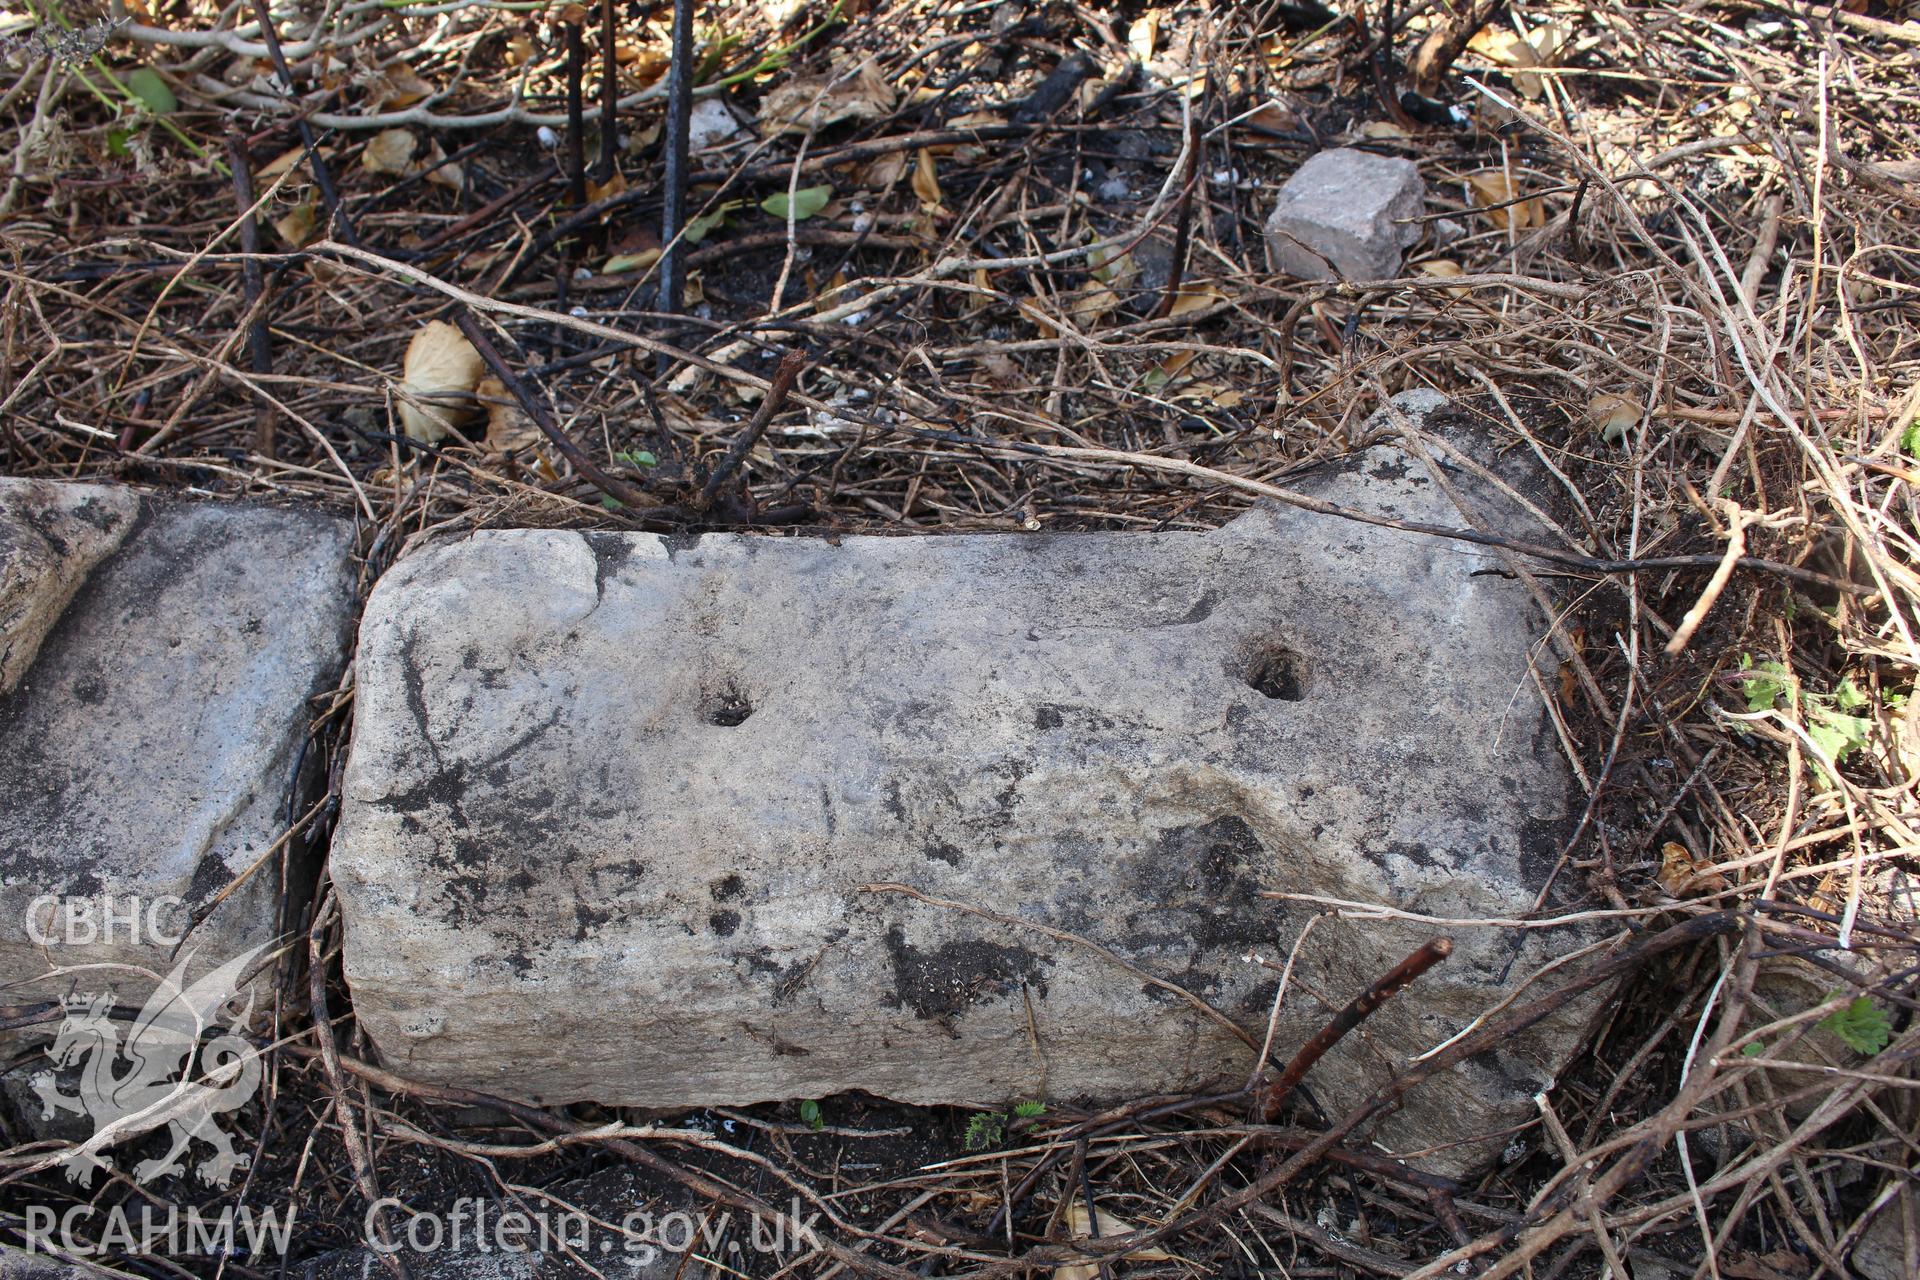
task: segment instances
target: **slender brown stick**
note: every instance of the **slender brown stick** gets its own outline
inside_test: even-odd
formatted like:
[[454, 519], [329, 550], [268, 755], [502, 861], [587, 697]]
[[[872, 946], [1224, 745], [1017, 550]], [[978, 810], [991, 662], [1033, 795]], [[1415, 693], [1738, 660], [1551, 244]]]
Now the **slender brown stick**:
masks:
[[540, 428], [580, 474], [605, 494], [629, 509], [644, 508], [650, 502], [646, 496], [601, 469], [559, 428], [543, 405], [532, 397], [495, 348], [471, 313], [462, 311], [455, 314], [455, 324], [522, 409]]
[[316, 910], [308, 933], [310, 1013], [323, 1066], [334, 1098], [335, 1113], [342, 1129], [342, 1139], [357, 1188], [367, 1203], [383, 1261], [392, 1273], [404, 1280], [408, 1274], [393, 1248], [388, 1213], [375, 1179], [370, 1152], [365, 1148], [355, 1109], [350, 1101], [328, 1007], [327, 988], [328, 969], [324, 944], [331, 903], [330, 895]]
[[678, 242], [686, 221], [686, 197], [688, 185], [689, 134], [693, 84], [693, 0], [675, 0], [664, 146], [664, 199], [661, 231], [662, 255], [657, 265], [659, 284], [657, 310], [674, 315], [682, 310], [684, 283], [684, 251]]
[[1258, 1106], [1264, 1123], [1271, 1123], [1279, 1107], [1314, 1065], [1336, 1044], [1383, 1004], [1451, 954], [1454, 945], [1451, 938], [1443, 936], [1431, 940], [1416, 949], [1329, 1020], [1315, 1036], [1302, 1046], [1275, 1082], [1261, 1093]]
[[1168, 315], [1176, 303], [1182, 284], [1189, 253], [1193, 210], [1203, 172], [1204, 134], [1200, 126], [1201, 111], [1197, 111], [1188, 119], [1187, 163], [1176, 213], [1175, 237], [1168, 280], [1164, 294], [1151, 319], [1160, 319]]
[[[307, 162], [330, 218], [338, 227], [339, 238], [349, 246], [359, 247], [361, 243], [356, 230], [344, 207], [327, 165], [318, 150], [314, 134], [304, 115], [296, 112], [294, 120]], [[270, 0], [253, 0], [253, 6], [261, 31], [283, 91], [292, 99], [295, 93], [294, 81], [270, 15]]]
[[772, 377], [770, 386], [749, 422], [707, 479], [693, 507], [703, 512], [712, 505], [729, 479], [737, 472], [784, 404], [805, 364], [805, 358], [800, 351], [787, 351]]
[[575, 21], [565, 23], [566, 66], [566, 91], [569, 203], [576, 207], [586, 203], [582, 82], [584, 73], [584, 51], [581, 25]]
[[615, 45], [616, 23], [615, 0], [603, 0], [601, 20], [602, 51], [602, 71], [599, 152], [596, 179], [602, 183], [610, 182], [614, 174], [618, 93], [617, 63]]
[[[239, 241], [245, 258], [242, 265], [243, 295], [247, 312], [252, 316], [247, 335], [251, 370], [258, 375], [270, 375], [273, 370], [271, 345], [264, 317], [259, 314], [259, 304], [263, 288], [263, 274], [259, 258], [261, 249], [257, 222], [252, 213], [254, 197], [249, 153], [244, 138], [231, 132], [226, 141], [236, 202], [240, 218]], [[256, 453], [268, 459], [276, 456], [275, 421], [272, 406], [256, 393], [254, 448]]]

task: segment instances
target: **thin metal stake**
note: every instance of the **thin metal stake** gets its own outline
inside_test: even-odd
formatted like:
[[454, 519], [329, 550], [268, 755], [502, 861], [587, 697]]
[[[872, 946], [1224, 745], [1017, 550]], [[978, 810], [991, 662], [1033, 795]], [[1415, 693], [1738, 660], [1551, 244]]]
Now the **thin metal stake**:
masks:
[[658, 264], [659, 274], [658, 311], [676, 315], [682, 310], [684, 289], [683, 256], [676, 239], [685, 225], [690, 123], [693, 83], [693, 20], [694, 0], [675, 0], [667, 113], [665, 129], [664, 203], [661, 236], [664, 249]]

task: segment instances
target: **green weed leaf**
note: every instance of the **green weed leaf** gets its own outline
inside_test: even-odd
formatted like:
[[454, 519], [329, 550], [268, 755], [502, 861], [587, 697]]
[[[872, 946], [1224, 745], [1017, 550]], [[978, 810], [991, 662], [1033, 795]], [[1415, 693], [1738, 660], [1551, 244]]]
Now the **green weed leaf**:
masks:
[[963, 1137], [964, 1148], [969, 1151], [984, 1151], [998, 1145], [1004, 1134], [1004, 1118], [996, 1112], [980, 1112], [971, 1117]]
[[128, 90], [154, 115], [168, 115], [178, 109], [178, 100], [169, 85], [156, 71], [147, 67], [133, 69], [127, 76], [125, 83]]
[[708, 212], [693, 218], [685, 227], [681, 237], [688, 243], [699, 244], [713, 231], [727, 221], [731, 213], [745, 202], [735, 200], [725, 202]]
[[1892, 1029], [1886, 1014], [1867, 997], [1861, 995], [1821, 1020], [1820, 1026], [1833, 1034], [1849, 1048], [1864, 1055], [1874, 1055], [1884, 1049], [1891, 1039]]
[[[818, 214], [831, 200], [833, 192], [831, 186], [822, 185], [798, 189], [792, 194], [791, 203], [792, 218], [796, 221], [806, 220]], [[788, 218], [790, 203], [788, 194], [783, 192], [768, 197], [760, 203], [760, 208], [773, 217], [784, 220]]]
[[1750, 713], [1772, 709], [1789, 687], [1788, 674], [1783, 664], [1772, 659], [1753, 665], [1750, 655], [1742, 655], [1742, 670], [1748, 673], [1742, 677], [1743, 693]]
[[815, 1131], [823, 1130], [825, 1124], [820, 1105], [816, 1100], [809, 1099], [801, 1101], [798, 1108], [800, 1119]]

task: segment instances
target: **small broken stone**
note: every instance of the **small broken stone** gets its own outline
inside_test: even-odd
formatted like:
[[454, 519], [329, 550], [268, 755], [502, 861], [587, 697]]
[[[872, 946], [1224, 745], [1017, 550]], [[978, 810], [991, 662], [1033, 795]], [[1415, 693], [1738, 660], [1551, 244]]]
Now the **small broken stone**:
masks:
[[1424, 184], [1413, 161], [1340, 147], [1311, 156], [1283, 185], [1265, 228], [1270, 260], [1275, 270], [1300, 279], [1363, 281], [1389, 279], [1399, 275], [1404, 251], [1420, 238], [1419, 218], [1425, 207]]

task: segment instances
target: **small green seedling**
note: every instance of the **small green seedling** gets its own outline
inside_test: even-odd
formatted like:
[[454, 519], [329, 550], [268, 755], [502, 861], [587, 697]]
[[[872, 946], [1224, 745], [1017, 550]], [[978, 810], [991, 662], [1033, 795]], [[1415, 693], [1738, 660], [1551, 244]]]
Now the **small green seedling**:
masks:
[[1854, 1052], [1869, 1056], [1879, 1053], [1891, 1041], [1892, 1029], [1886, 1014], [1868, 997], [1860, 996], [1826, 1016], [1819, 1025], [1823, 1029], [1832, 1033]]
[[816, 1132], [824, 1129], [825, 1124], [820, 1105], [816, 1100], [808, 1099], [800, 1102], [798, 1109], [800, 1119]]
[[1772, 659], [1754, 665], [1750, 654], [1743, 654], [1741, 662], [1742, 676], [1742, 691], [1750, 713], [1771, 710], [1778, 700], [1790, 688], [1790, 678], [1784, 665]]
[[1004, 1136], [1005, 1118], [998, 1112], [984, 1111], [971, 1116], [963, 1137], [963, 1145], [966, 1151], [983, 1151], [999, 1145]]
[[1043, 1102], [1032, 1100], [1015, 1101], [1007, 1112], [983, 1111], [971, 1116], [963, 1138], [964, 1148], [969, 1151], [984, 1151], [1000, 1145], [1004, 1140], [1009, 1122], [1037, 1119], [1047, 1108]]
[[[1831, 693], [1818, 693], [1799, 688], [1797, 700], [1809, 737], [1821, 756], [1837, 764], [1868, 745], [1877, 722], [1870, 712], [1873, 699], [1849, 678], [1843, 678]], [[1786, 667], [1775, 659], [1755, 663], [1750, 655], [1742, 655], [1740, 687], [1750, 713], [1773, 710], [1783, 697], [1792, 703], [1796, 684]], [[1880, 695], [1888, 710], [1897, 710], [1905, 703], [1905, 695], [1890, 692]], [[1833, 784], [1822, 763], [1812, 761], [1816, 776], [1828, 785]], [[1867, 715], [1851, 714], [1866, 709]]]

